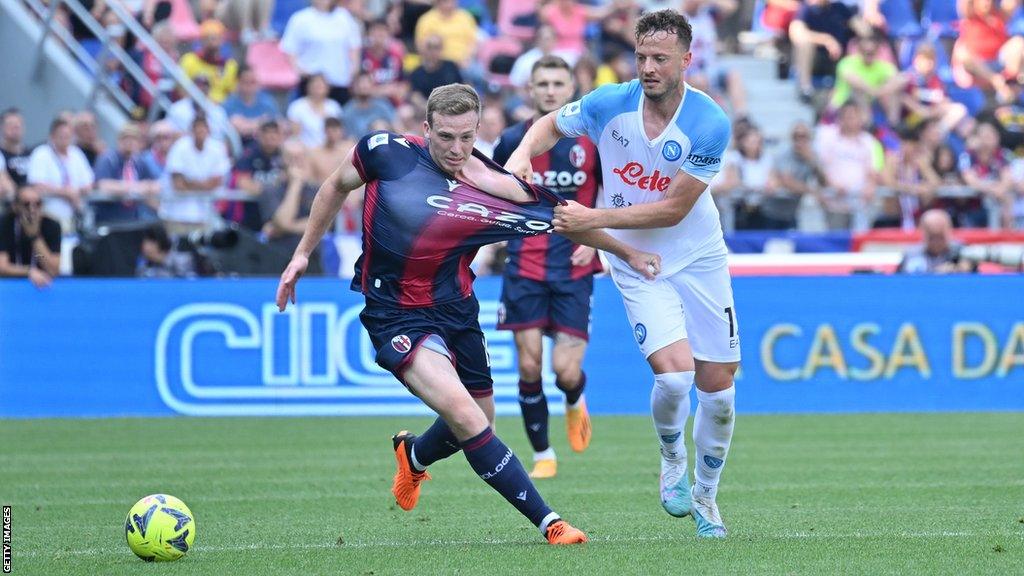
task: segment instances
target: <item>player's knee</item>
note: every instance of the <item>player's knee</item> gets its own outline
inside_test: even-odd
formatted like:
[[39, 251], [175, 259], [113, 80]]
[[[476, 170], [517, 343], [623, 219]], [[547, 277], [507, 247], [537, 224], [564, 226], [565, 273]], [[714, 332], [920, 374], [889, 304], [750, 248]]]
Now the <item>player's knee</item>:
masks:
[[541, 380], [542, 376], [542, 364], [540, 358], [531, 355], [521, 354], [519, 357], [519, 372], [521, 380], [528, 382], [537, 382]]
[[560, 389], [572, 390], [576, 388], [581, 378], [582, 371], [579, 363], [571, 360], [553, 361], [553, 367], [556, 377], [556, 383]]
[[698, 389], [707, 392], [715, 392], [725, 390], [733, 386], [734, 382], [735, 374], [739, 366], [738, 362], [727, 363], [707, 362], [697, 362], [696, 373], [696, 382]]
[[467, 398], [454, 401], [448, 404], [441, 415], [451, 428], [458, 438], [468, 438], [480, 433], [490, 424], [488, 417], [476, 402], [467, 396]]

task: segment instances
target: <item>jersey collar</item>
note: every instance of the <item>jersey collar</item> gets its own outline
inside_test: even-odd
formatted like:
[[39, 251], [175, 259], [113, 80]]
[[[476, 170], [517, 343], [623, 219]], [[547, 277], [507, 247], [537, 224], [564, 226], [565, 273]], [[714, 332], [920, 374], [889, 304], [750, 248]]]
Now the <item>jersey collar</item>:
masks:
[[649, 140], [644, 125], [643, 113], [646, 97], [641, 88], [640, 97], [637, 112], [637, 120], [639, 127], [639, 132], [649, 147], [654, 148], [666, 137], [671, 127], [676, 123], [691, 87], [684, 81], [684, 92], [672, 118], [666, 125], [662, 132], [652, 140]]

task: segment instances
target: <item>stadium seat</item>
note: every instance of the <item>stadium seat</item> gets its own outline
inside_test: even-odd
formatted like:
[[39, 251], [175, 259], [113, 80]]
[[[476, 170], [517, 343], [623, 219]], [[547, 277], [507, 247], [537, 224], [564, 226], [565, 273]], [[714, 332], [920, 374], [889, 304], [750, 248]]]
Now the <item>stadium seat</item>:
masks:
[[932, 38], [955, 38], [958, 34], [959, 15], [957, 12], [956, 3], [950, 0], [925, 0], [922, 11], [922, 22]]
[[880, 6], [880, 11], [886, 19], [888, 27], [888, 35], [893, 38], [915, 38], [923, 35], [923, 30], [915, 14], [910, 0], [884, 0]]
[[523, 52], [523, 45], [517, 40], [504, 37], [500, 37], [482, 41], [478, 49], [477, 58], [484, 66], [487, 81], [506, 87], [511, 85], [507, 73], [504, 74], [491, 71], [491, 63], [496, 56], [503, 55], [515, 58]]
[[171, 0], [171, 14], [169, 20], [172, 29], [180, 42], [190, 42], [198, 39], [200, 35], [198, 25], [190, 4], [188, 0]]
[[288, 90], [296, 86], [299, 81], [299, 74], [294, 68], [287, 55], [281, 51], [277, 41], [262, 41], [251, 44], [248, 49], [246, 60], [247, 65], [254, 71], [257, 80], [261, 86], [274, 90]]
[[308, 0], [276, 0], [271, 18], [271, 27], [280, 35], [282, 35], [288, 21], [293, 14], [309, 6]]
[[522, 40], [532, 39], [535, 32], [535, 27], [518, 25], [514, 23], [516, 18], [536, 13], [540, 3], [536, 0], [500, 0], [498, 10], [498, 27], [501, 37], [507, 37]]

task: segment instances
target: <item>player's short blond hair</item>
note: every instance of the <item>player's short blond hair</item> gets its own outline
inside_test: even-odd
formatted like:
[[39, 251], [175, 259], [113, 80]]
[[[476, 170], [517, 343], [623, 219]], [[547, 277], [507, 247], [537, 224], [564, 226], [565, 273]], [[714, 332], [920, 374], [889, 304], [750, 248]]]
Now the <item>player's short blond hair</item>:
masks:
[[466, 84], [454, 83], [438, 87], [432, 90], [427, 102], [427, 123], [433, 128], [433, 116], [435, 112], [447, 116], [457, 116], [474, 110], [479, 117], [481, 113], [481, 105], [479, 97], [474, 88]]

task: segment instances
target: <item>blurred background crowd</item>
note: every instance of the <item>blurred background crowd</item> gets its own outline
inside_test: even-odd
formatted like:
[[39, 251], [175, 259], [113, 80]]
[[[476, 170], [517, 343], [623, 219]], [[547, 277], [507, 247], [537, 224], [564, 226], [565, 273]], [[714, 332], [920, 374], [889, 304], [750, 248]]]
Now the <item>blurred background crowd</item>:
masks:
[[[110, 142], [101, 138], [91, 110], [68, 110], [54, 117], [45, 142], [26, 142], [24, 118], [15, 105], [0, 115], [0, 198], [5, 198], [0, 240], [11, 246], [7, 227], [59, 255], [62, 237], [79, 245], [63, 270], [81, 274], [129, 271], [144, 276], [186, 276], [224, 269], [203, 247], [255, 244], [285, 260], [302, 234], [315, 190], [356, 140], [374, 129], [421, 134], [426, 97], [436, 86], [461, 81], [475, 85], [485, 102], [477, 147], [488, 154], [504, 128], [534, 114], [526, 89], [532, 64], [545, 54], [559, 55], [573, 65], [579, 94], [635, 77], [633, 22], [644, 11], [674, 7], [689, 16], [694, 32], [688, 82], [716, 98], [734, 120], [733, 142], [712, 188], [727, 230], [861, 231], [874, 228], [916, 229], [922, 213], [934, 208], [947, 213], [954, 228], [1024, 229], [1024, 9], [1014, 0], [415, 0], [79, 0], [86, 12], [58, 3], [54, 19], [103, 66], [100, 72], [131, 97], [131, 118]], [[786, 95], [807, 112], [803, 120], [756, 117], [760, 88], [730, 64], [730, 55], [755, 54], [788, 89]], [[352, 194], [335, 225], [335, 239], [322, 255], [345, 275], [359, 249], [361, 196]], [[101, 242], [102, 230], [129, 231], [133, 251]], [[40, 254], [34, 249], [0, 264], [2, 275]], [[477, 266], [484, 273], [501, 269], [499, 250]], [[120, 50], [146, 75], [145, 83], [127, 71]], [[59, 272], [36, 263], [37, 284]], [[763, 125], [785, 122], [784, 134], [766, 134]]]

